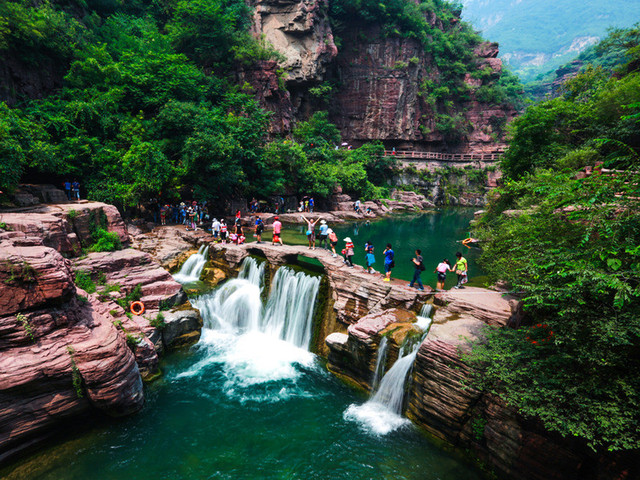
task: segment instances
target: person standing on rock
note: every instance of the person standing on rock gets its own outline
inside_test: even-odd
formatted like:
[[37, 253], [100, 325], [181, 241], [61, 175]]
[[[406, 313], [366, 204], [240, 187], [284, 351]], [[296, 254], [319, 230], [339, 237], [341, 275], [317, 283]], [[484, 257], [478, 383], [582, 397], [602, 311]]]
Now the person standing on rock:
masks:
[[388, 243], [383, 253], [385, 257], [384, 268], [385, 266], [385, 278], [382, 280], [385, 281], [390, 282], [391, 278], [391, 272], [395, 265], [394, 256], [394, 252], [390, 243]]
[[223, 244], [226, 244], [228, 229], [226, 222], [223, 218], [221, 221], [220, 232], [220, 238]]
[[328, 231], [328, 237], [331, 247], [332, 253], [332, 257], [336, 258], [337, 254], [335, 248], [337, 246], [338, 242], [338, 238], [336, 234], [333, 230], [329, 228]]
[[218, 241], [219, 240], [221, 225], [217, 218], [214, 218], [213, 222], [212, 223], [212, 233], [214, 237], [214, 241]]
[[261, 241], [261, 237], [264, 230], [264, 224], [261, 218], [259, 216], [256, 221], [255, 228], [256, 239], [257, 243], [262, 243]]
[[304, 216], [300, 217], [307, 223], [308, 228], [306, 232], [307, 237], [309, 242], [309, 249], [315, 250], [315, 225], [318, 221], [318, 218], [314, 221], [308, 219]]
[[375, 261], [374, 253], [374, 249], [373, 245], [371, 241], [366, 241], [364, 248], [365, 252], [366, 268], [367, 273], [374, 273], [372, 266]]
[[354, 267], [353, 263], [352, 258], [354, 255], [354, 245], [350, 237], [347, 237], [343, 240], [347, 243], [346, 244], [344, 252], [345, 262], [346, 263], [348, 264], [350, 268]]
[[424, 289], [420, 276], [425, 269], [423, 262], [423, 258], [421, 255], [421, 250], [418, 248], [415, 252], [415, 256], [412, 260], [414, 267], [414, 275], [412, 281], [407, 285], [412, 288], [416, 282], [418, 286], [418, 290], [423, 291]]
[[447, 272], [453, 270], [448, 259], [444, 259], [437, 267], [435, 271], [434, 271], [437, 275], [437, 283], [436, 287], [437, 291], [443, 291]]
[[71, 182], [69, 182], [68, 180], [64, 182], [64, 186], [65, 192], [69, 201], [71, 201]]
[[80, 199], [80, 183], [79, 183], [76, 178], [72, 184], [72, 196], [75, 200], [79, 201]]
[[464, 289], [463, 285], [468, 282], [468, 264], [467, 260], [463, 257], [461, 252], [457, 252], [456, 255], [457, 259], [455, 265], [455, 272], [458, 278], [457, 285], [453, 288], [460, 289]]
[[313, 197], [312, 196], [309, 200], [309, 209], [310, 213], [313, 213], [315, 204]]
[[283, 242], [280, 236], [281, 234], [282, 223], [279, 221], [279, 217], [277, 216], [274, 218], [273, 229], [272, 245], [275, 245], [277, 241], [282, 247], [283, 243]]
[[321, 224], [319, 228], [319, 248], [324, 248], [328, 250], [329, 248], [328, 236], [328, 232], [329, 228], [325, 220], [321, 220], [320, 223]]

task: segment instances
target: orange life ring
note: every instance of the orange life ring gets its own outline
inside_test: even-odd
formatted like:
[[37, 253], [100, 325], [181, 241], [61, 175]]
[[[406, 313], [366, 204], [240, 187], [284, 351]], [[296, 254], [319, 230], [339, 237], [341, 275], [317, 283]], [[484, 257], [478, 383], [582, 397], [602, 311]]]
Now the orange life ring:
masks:
[[130, 309], [131, 313], [135, 315], [141, 315], [145, 312], [145, 308], [143, 303], [139, 301], [136, 301], [131, 303]]

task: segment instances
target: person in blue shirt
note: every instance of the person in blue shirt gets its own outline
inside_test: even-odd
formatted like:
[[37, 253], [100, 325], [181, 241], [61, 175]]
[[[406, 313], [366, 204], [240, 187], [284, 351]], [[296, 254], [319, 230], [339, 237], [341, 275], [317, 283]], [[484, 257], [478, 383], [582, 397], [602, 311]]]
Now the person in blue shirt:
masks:
[[323, 248], [323, 245], [325, 249], [329, 250], [328, 232], [329, 228], [325, 220], [321, 220], [320, 222], [321, 224], [319, 228], [319, 248]]
[[312, 196], [309, 200], [309, 211], [311, 214], [314, 210], [314, 200]]
[[392, 268], [396, 267], [395, 266], [394, 257], [394, 252], [390, 243], [388, 243], [383, 253], [385, 257], [384, 265], [385, 271], [385, 276], [384, 281], [390, 282]]
[[67, 195], [69, 202], [71, 199], [71, 182], [67, 181], [65, 181], [64, 184], [64, 188]]

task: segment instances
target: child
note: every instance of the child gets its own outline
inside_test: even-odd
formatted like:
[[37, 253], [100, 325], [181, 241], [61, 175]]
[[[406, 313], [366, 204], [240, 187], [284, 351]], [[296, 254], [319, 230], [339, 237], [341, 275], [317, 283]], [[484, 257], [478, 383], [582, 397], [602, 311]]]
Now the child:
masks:
[[346, 242], [345, 251], [345, 263], [347, 263], [351, 269], [354, 267], [352, 260], [353, 255], [354, 257], [354, 245], [350, 237], [347, 237], [343, 240]]

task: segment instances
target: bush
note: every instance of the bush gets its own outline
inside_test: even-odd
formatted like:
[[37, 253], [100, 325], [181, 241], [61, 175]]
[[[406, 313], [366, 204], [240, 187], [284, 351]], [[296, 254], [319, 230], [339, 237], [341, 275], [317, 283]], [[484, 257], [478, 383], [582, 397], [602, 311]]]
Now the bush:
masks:
[[75, 275], [75, 282], [76, 286], [90, 294], [96, 292], [96, 285], [88, 272], [82, 270], [78, 270]]
[[90, 248], [91, 251], [96, 252], [106, 252], [120, 250], [122, 247], [118, 234], [114, 232], [109, 232], [103, 229], [98, 229], [94, 238], [98, 238], [95, 242]]
[[149, 321], [150, 325], [159, 330], [163, 330], [166, 326], [166, 324], [164, 320], [164, 317], [162, 313], [158, 313], [157, 316]]

